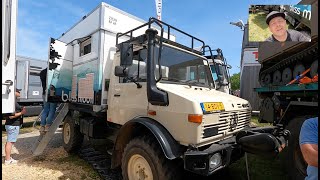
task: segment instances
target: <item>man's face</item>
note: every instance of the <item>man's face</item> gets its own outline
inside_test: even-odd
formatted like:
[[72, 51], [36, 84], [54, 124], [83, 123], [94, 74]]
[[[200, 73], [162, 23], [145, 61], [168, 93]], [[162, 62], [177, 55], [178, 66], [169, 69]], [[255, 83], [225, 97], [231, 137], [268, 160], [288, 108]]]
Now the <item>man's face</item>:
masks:
[[20, 93], [19, 92], [15, 92], [16, 99], [17, 98], [21, 97], [20, 96]]
[[273, 35], [277, 37], [282, 37], [286, 35], [286, 20], [281, 17], [276, 17], [272, 19], [271, 20], [269, 23], [269, 28]]

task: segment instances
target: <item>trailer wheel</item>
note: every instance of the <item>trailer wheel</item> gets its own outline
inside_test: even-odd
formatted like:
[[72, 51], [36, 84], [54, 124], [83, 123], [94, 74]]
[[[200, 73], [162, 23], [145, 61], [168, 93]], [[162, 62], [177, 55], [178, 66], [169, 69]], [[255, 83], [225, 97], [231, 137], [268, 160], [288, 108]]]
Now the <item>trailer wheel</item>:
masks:
[[155, 140], [147, 137], [137, 137], [130, 141], [125, 148], [122, 158], [122, 175], [124, 180], [153, 179], [153, 180], [172, 179], [177, 179], [177, 177], [174, 173], [177, 169], [173, 165], [172, 161], [166, 159], [161, 149]]
[[288, 148], [284, 152], [283, 161], [289, 175], [291, 179], [300, 180], [304, 180], [305, 176], [307, 175], [306, 171], [307, 167], [307, 163], [305, 161], [303, 157], [300, 149], [299, 140], [300, 130], [303, 123], [308, 117], [298, 117], [293, 119], [292, 119], [289, 123], [286, 129], [290, 131], [291, 135], [290, 139], [289, 137]]
[[83, 135], [80, 132], [80, 128], [79, 126], [75, 124], [75, 122], [70, 115], [67, 115], [65, 119], [64, 120], [62, 136], [63, 136], [63, 146], [66, 151], [70, 153], [77, 151], [81, 147], [83, 139]]

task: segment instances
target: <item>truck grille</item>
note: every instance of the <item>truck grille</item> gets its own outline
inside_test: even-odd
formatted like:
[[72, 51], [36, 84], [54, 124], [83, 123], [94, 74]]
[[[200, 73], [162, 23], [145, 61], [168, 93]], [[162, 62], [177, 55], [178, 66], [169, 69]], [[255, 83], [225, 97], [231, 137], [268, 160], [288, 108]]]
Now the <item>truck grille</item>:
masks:
[[[205, 123], [202, 129], [202, 139], [211, 138], [211, 137], [228, 135], [238, 131], [248, 126], [249, 123], [251, 118], [251, 112], [248, 110], [245, 110], [241, 111], [234, 111], [215, 113], [216, 116], [218, 113], [218, 120], [213, 123]], [[205, 122], [210, 121], [210, 115], [207, 116], [209, 117], [205, 117]], [[215, 114], [210, 114], [213, 115]]]

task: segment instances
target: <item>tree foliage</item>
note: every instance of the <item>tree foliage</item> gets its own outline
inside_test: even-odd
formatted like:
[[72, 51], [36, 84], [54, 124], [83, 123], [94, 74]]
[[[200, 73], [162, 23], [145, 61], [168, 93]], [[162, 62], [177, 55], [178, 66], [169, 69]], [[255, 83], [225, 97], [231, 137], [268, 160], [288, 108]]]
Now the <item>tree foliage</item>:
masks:
[[233, 91], [236, 90], [240, 89], [240, 71], [239, 73], [233, 74], [230, 78], [231, 84], [231, 88]]

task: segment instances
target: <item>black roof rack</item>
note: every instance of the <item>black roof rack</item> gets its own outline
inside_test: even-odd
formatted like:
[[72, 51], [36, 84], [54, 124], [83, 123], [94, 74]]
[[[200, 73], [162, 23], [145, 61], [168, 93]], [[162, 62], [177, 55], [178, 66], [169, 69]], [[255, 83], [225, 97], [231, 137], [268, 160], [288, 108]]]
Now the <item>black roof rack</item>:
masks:
[[[180, 47], [188, 50], [189, 51], [195, 52], [199, 54], [204, 54], [204, 48], [203, 48], [205, 45], [204, 41], [201, 40], [179, 29], [172, 26], [153, 17], [150, 17], [148, 22], [131, 30], [124, 33], [117, 33], [116, 40], [116, 45], [118, 45], [118, 38], [122, 37], [123, 36], [129, 36], [130, 40], [134, 39], [136, 37], [133, 37], [133, 32], [137, 30], [146, 26], [148, 26], [148, 28], [151, 28], [151, 25], [155, 23], [156, 24], [161, 28], [161, 30], [160, 41], [165, 42], [170, 42]], [[170, 39], [170, 33], [171, 29], [172, 29], [182, 34], [191, 38], [191, 45], [189, 46], [185, 46], [177, 42]], [[195, 42], [199, 42], [202, 44], [201, 51], [194, 49], [194, 46]], [[167, 38], [164, 38], [163, 35], [164, 30], [163, 26], [166, 26], [167, 28]]]

